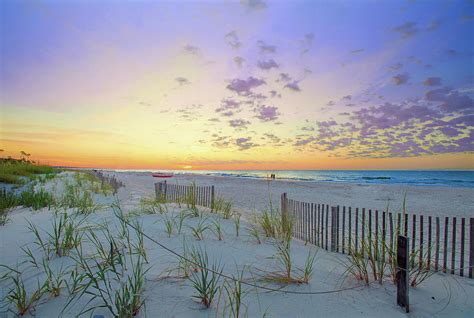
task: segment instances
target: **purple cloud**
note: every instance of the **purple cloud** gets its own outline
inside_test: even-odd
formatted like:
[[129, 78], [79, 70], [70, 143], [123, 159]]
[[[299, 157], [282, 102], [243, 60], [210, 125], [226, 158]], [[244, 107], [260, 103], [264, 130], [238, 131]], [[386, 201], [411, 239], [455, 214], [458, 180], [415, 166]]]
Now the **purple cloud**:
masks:
[[414, 35], [419, 31], [416, 25], [416, 23], [410, 22], [406, 22], [403, 24], [393, 28], [392, 31], [393, 31], [400, 34], [402, 38], [406, 39]]
[[258, 111], [258, 112], [257, 118], [265, 122], [277, 120], [279, 115], [278, 109], [277, 107], [269, 106], [262, 106]]
[[301, 90], [299, 86], [299, 82], [297, 81], [292, 81], [294, 82], [287, 83], [284, 87], [296, 92], [302, 91]]
[[240, 128], [242, 129], [247, 128], [247, 127], [250, 123], [250, 121], [248, 121], [241, 119], [234, 119], [229, 121], [229, 125], [234, 128]]
[[257, 43], [259, 47], [260, 51], [260, 53], [275, 53], [277, 49], [276, 46], [267, 44], [263, 41], [259, 40]]
[[392, 77], [392, 82], [396, 85], [398, 86], [407, 83], [409, 76], [406, 74], [399, 74]]
[[453, 90], [449, 87], [444, 87], [437, 89], [433, 90], [426, 93], [425, 97], [427, 101], [441, 102], [440, 108], [441, 110], [449, 113], [452, 112], [457, 112], [467, 110], [472, 110], [474, 107], [474, 102], [472, 98], [467, 95], [460, 94], [457, 90]]
[[183, 77], [179, 77], [175, 78], [175, 81], [178, 82], [178, 83], [180, 86], [190, 84], [190, 81], [187, 79]]
[[230, 47], [234, 49], [238, 49], [240, 48], [242, 44], [240, 41], [236, 31], [234, 30], [225, 35], [225, 37], [224, 37], [227, 43]]
[[281, 98], [281, 93], [280, 95], [277, 91], [273, 90], [269, 92], [271, 97], [277, 97]]
[[233, 58], [233, 60], [239, 68], [242, 66], [245, 61], [245, 59], [243, 57], [237, 56]]
[[437, 86], [441, 85], [441, 78], [439, 77], [428, 77], [423, 81], [423, 85], [428, 86]]
[[280, 72], [278, 81], [288, 82], [292, 80], [291, 76], [287, 73], [281, 73]]
[[249, 138], [237, 138], [235, 141], [235, 143], [239, 150], [247, 150], [251, 148], [259, 146], [259, 145], [254, 143], [251, 141], [251, 137], [247, 137]]
[[269, 70], [273, 68], [279, 68], [279, 65], [272, 59], [264, 61], [258, 61], [258, 62], [257, 66], [261, 69], [265, 70]]
[[194, 55], [199, 55], [200, 49], [196, 46], [188, 44], [184, 46], [183, 49], [185, 52]]
[[240, 102], [234, 100], [229, 98], [225, 99], [224, 98], [221, 102], [221, 106], [215, 110], [217, 111], [215, 112], [223, 112], [225, 111], [238, 109], [240, 106]]
[[250, 94], [252, 89], [253, 89], [262, 85], [266, 84], [267, 83], [263, 80], [252, 77], [248, 77], [246, 80], [242, 79], [234, 79], [228, 84], [226, 88], [235, 92], [240, 95], [245, 96]]
[[261, 0], [241, 0], [240, 2], [241, 4], [249, 9], [254, 10], [261, 10], [266, 9], [267, 6], [265, 1]]
[[397, 63], [392, 65], [388, 68], [392, 71], [395, 71], [400, 70], [403, 66], [403, 64], [401, 63]]

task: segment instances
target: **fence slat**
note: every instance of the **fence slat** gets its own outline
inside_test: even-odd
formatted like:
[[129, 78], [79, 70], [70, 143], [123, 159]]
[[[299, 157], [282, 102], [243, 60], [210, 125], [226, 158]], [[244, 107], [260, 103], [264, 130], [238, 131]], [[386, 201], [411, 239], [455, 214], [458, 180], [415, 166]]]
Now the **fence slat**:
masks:
[[452, 244], [451, 267], [451, 274], [454, 274], [455, 272], [455, 263], [456, 245], [456, 217], [453, 217], [452, 230]]
[[336, 251], [339, 252], [339, 246], [340, 228], [340, 221], [339, 206], [337, 206], [336, 211]]
[[473, 274], [474, 258], [474, 218], [470, 218], [470, 238], [469, 257], [469, 278], [473, 278]]
[[394, 239], [393, 219], [393, 215], [390, 211], [389, 214], [389, 220], [390, 238], [390, 251], [393, 251]]
[[356, 212], [355, 227], [355, 251], [357, 254], [358, 250], [358, 232], [359, 216], [359, 208], [356, 208]]
[[345, 235], [346, 217], [346, 208], [347, 207], [343, 206], [342, 215], [342, 250], [341, 250], [344, 255], [345, 252]]
[[423, 265], [423, 234], [424, 236], [423, 227], [423, 215], [420, 215], [419, 218], [420, 218], [419, 229], [420, 233], [419, 244], [419, 266], [420, 268], [424, 268]]
[[[416, 237], [416, 216], [414, 213], [412, 216], [412, 236], [411, 240], [412, 242], [411, 251], [412, 255], [415, 255]], [[414, 264], [414, 257], [411, 257], [411, 265], [413, 268]]]
[[435, 271], [438, 271], [439, 265], [439, 260], [440, 242], [440, 221], [439, 217], [436, 217], [436, 228], [435, 233], [436, 237], [435, 258]]
[[464, 262], [465, 244], [465, 218], [462, 218], [461, 221], [461, 237], [460, 241], [461, 245], [460, 260], [460, 267], [459, 265], [460, 271], [460, 276], [464, 276]]
[[432, 216], [429, 216], [428, 219], [428, 243], [427, 250], [428, 248], [427, 261], [427, 268], [431, 269], [431, 261], [432, 243]]
[[365, 208], [362, 209], [362, 214], [361, 231], [361, 244], [363, 256], [366, 253], [364, 253], [365, 235], [365, 226], [366, 222], [365, 217]]
[[372, 219], [372, 211], [373, 210], [369, 209], [368, 214], [368, 224], [369, 222], [368, 229], [368, 238], [369, 252], [371, 256], [372, 254]]
[[326, 211], [325, 228], [325, 249], [328, 250], [328, 227], [329, 211], [329, 205], [326, 205]]
[[386, 259], [385, 258], [386, 239], [386, 216], [387, 216], [385, 211], [383, 211], [382, 216], [382, 245], [382, 260]]
[[320, 230], [321, 242], [320, 247], [323, 248], [324, 248], [324, 205], [321, 204], [321, 221], [320, 226], [321, 226]]
[[352, 244], [352, 214], [351, 207], [349, 207], [348, 210], [348, 254], [351, 254]]
[[444, 236], [444, 244], [443, 257], [444, 255], [443, 264], [443, 272], [446, 273], [447, 267], [447, 257], [448, 253], [447, 249], [448, 245], [448, 236], [449, 218], [447, 217], [445, 217]]

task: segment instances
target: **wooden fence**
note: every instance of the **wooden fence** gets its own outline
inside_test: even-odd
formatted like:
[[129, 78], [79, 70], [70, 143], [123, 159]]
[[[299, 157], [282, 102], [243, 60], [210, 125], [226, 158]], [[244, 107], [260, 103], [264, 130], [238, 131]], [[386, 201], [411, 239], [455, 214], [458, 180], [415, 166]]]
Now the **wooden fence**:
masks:
[[[362, 244], [369, 242], [368, 248], [375, 248], [383, 242], [394, 244], [398, 234], [410, 237], [411, 245], [411, 265], [425, 266], [434, 270], [473, 278], [474, 254], [474, 218], [427, 216], [419, 214], [396, 213], [362, 208], [355, 208], [343, 206], [331, 206], [326, 204], [302, 202], [291, 199], [284, 193], [281, 197], [282, 222], [285, 222], [289, 217], [293, 222], [293, 236], [328, 250], [347, 254], [354, 250], [361, 251]], [[382, 248], [378, 250], [384, 254], [380, 257], [388, 257], [386, 248]]]
[[215, 195], [214, 186], [179, 185], [177, 184], [169, 184], [165, 181], [163, 182], [155, 183], [155, 190], [156, 198], [162, 198], [169, 202], [181, 203], [185, 203], [191, 200], [197, 205], [213, 209], [214, 205]]

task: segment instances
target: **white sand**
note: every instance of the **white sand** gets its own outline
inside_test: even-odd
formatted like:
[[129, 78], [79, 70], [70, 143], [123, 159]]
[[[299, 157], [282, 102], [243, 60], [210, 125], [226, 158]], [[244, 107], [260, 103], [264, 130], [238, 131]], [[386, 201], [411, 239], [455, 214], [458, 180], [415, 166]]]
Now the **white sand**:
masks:
[[[391, 185], [365, 185], [345, 183], [289, 181], [278, 180], [269, 182], [265, 180], [234, 177], [219, 177], [190, 175], [180, 175], [167, 179], [167, 183], [178, 184], [188, 184], [195, 181], [197, 185], [215, 185], [216, 193], [232, 200], [235, 206], [245, 212], [256, 210], [261, 210], [268, 206], [270, 194], [274, 205], [279, 207], [281, 193], [286, 192], [289, 198], [306, 202], [319, 203], [373, 209], [385, 210], [388, 203], [390, 211], [401, 212], [404, 197], [406, 193], [406, 206], [409, 213], [429, 215], [474, 217], [474, 189], [468, 188], [456, 188], [421, 186]], [[150, 174], [138, 173], [114, 173], [117, 177], [125, 182], [133, 193], [144, 195], [154, 195], [153, 183], [164, 180], [151, 177]]]
[[[247, 293], [243, 300], [248, 312], [248, 317], [303, 317], [406, 317], [404, 310], [396, 305], [396, 288], [388, 279], [382, 286], [376, 283], [368, 287], [336, 293], [319, 295], [296, 295], [281, 293], [269, 293], [246, 288]], [[151, 268], [147, 275], [145, 287], [146, 306], [138, 316], [143, 317], [222, 317], [223, 301], [217, 307], [217, 302], [208, 310], [192, 298], [194, 292], [189, 281], [177, 279], [159, 279], [167, 269], [175, 268], [177, 259], [147, 239], [146, 244]], [[236, 274], [236, 268], [242, 269], [245, 264], [255, 274], [262, 270], [276, 270], [275, 260], [271, 258], [275, 253], [274, 240], [264, 239], [262, 244], [257, 244], [247, 231], [248, 224], [243, 222], [240, 236], [236, 237], [233, 221], [223, 220], [224, 240], [220, 242], [212, 232], [206, 232], [204, 241], [196, 241], [186, 225], [183, 231], [187, 241], [192, 245], [199, 245], [206, 249], [211, 259], [221, 260], [226, 275]], [[410, 317], [472, 317], [474, 313], [474, 280], [443, 274], [437, 274], [418, 287], [410, 289], [411, 312]], [[378, 195], [363, 186], [302, 184], [291, 182], [275, 182], [271, 185], [275, 195], [284, 189], [295, 199], [305, 199], [317, 194], [328, 203], [345, 198], [332, 193], [328, 188], [334, 188], [339, 195], [348, 191], [347, 198], [354, 205], [383, 208], [384, 204], [376, 199], [390, 194], [395, 199], [399, 189], [378, 186]], [[25, 259], [19, 247], [26, 245], [32, 247], [33, 235], [26, 230], [26, 219], [48, 232], [53, 213], [46, 209], [35, 212], [24, 209], [18, 209], [11, 214], [11, 222], [0, 228], [0, 263], [15, 266]], [[316, 258], [314, 274], [309, 285], [289, 286], [284, 290], [301, 291], [322, 291], [359, 286], [360, 282], [350, 277], [344, 278], [344, 255], [319, 250]], [[243, 210], [263, 206], [266, 189], [265, 181], [201, 177], [179, 177], [179, 183], [194, 180], [199, 183], [215, 184], [220, 193], [233, 197], [237, 206]], [[118, 197], [127, 210], [137, 209], [141, 196], [153, 194], [153, 184], [155, 180], [150, 177], [130, 174], [118, 174], [127, 186], [120, 189]], [[174, 234], [168, 239], [161, 215], [142, 215], [136, 218], [143, 223], [145, 233], [176, 251], [182, 252], [183, 235]], [[36, 311], [36, 317], [56, 317], [65, 305], [67, 292], [63, 289], [63, 294], [54, 300], [44, 296]], [[294, 239], [292, 246], [292, 256], [296, 265], [302, 266], [309, 250], [314, 248]], [[95, 224], [107, 219], [111, 227], [118, 223], [110, 208], [88, 216], [88, 223]], [[36, 279], [43, 279], [36, 269], [27, 269], [25, 265], [19, 265], [30, 290], [36, 286]], [[423, 195], [423, 188], [410, 193], [413, 206], [424, 208], [430, 207], [426, 191], [423, 205], [414, 199], [414, 192]], [[68, 256], [51, 260], [52, 267], [58, 269], [63, 264], [72, 264]], [[62, 316], [71, 317], [82, 309], [85, 303], [85, 298]], [[433, 204], [433, 213], [440, 213], [444, 210]], [[455, 210], [459, 213], [468, 213], [468, 202], [463, 209]], [[8, 292], [8, 288], [2, 283], [1, 297]], [[198, 219], [187, 219], [186, 224], [191, 227]], [[180, 209], [170, 205], [170, 214], [175, 213]], [[371, 195], [365, 202], [360, 196], [365, 193]], [[109, 317], [108, 311], [101, 310], [96, 312]], [[442, 200], [431, 193], [431, 198], [437, 202]], [[98, 198], [104, 202], [110, 202], [110, 198]], [[218, 216], [214, 214], [208, 214], [209, 220]], [[245, 276], [251, 282], [251, 276], [248, 272]], [[60, 192], [61, 185], [56, 185], [56, 191]], [[441, 197], [443, 190], [435, 189]], [[468, 195], [468, 190], [459, 192], [464, 195]], [[451, 192], [451, 200], [455, 191]], [[443, 196], [449, 198], [449, 193]]]

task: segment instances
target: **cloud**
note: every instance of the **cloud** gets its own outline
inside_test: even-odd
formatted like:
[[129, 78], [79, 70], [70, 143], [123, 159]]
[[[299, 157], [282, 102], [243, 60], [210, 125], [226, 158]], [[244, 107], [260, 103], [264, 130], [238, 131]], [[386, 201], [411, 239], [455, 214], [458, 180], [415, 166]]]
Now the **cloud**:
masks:
[[258, 61], [257, 66], [261, 69], [265, 70], [269, 70], [273, 68], [277, 68], [280, 66], [272, 59], [264, 61]]
[[455, 57], [459, 55], [460, 54], [457, 50], [453, 49], [448, 49], [447, 51], [446, 49], [446, 54], [452, 57]]
[[250, 122], [250, 121], [245, 120], [241, 119], [234, 119], [229, 121], [229, 125], [234, 128], [246, 129], [248, 125], [252, 124]]
[[238, 150], [242, 150], [240, 151], [246, 150], [259, 146], [259, 145], [252, 142], [251, 139], [253, 138], [249, 137], [246, 137], [248, 138], [238, 138], [235, 140], [235, 144], [238, 148]]
[[392, 77], [392, 82], [396, 85], [398, 86], [407, 83], [408, 79], [409, 79], [409, 75], [405, 73], [406, 74], [399, 74]]
[[240, 41], [236, 31], [234, 30], [226, 34], [224, 38], [225, 38], [226, 42], [230, 47], [234, 49], [238, 49], [240, 48], [242, 44]]
[[187, 79], [183, 77], [179, 77], [175, 78], [175, 81], [179, 83], [177, 84], [181, 85], [179, 86], [186, 85], [190, 84], [190, 81]]
[[461, 16], [460, 20], [464, 22], [474, 20], [474, 15], [465, 15]]
[[185, 52], [194, 55], [199, 55], [200, 51], [200, 49], [196, 46], [189, 44], [188, 44], [184, 46], [183, 49]]
[[314, 40], [314, 36], [315, 37], [313, 33], [309, 33], [305, 34], [303, 39], [299, 41], [301, 45], [300, 49], [300, 53], [303, 54], [307, 53], [310, 50]]
[[260, 51], [260, 53], [264, 54], [267, 53], [275, 53], [277, 49], [278, 48], [274, 45], [271, 45], [267, 44], [263, 41], [259, 40], [257, 43], [259, 47]]
[[281, 98], [281, 94], [274, 90], [271, 90], [269, 93], [272, 98], [275, 97]]
[[441, 85], [441, 78], [437, 77], [428, 77], [423, 81], [423, 85], [428, 86], [437, 86]]
[[245, 61], [245, 59], [243, 57], [237, 56], [233, 58], [233, 60], [235, 63], [239, 68], [242, 67], [242, 66]]
[[219, 112], [224, 112], [226, 111], [239, 109], [240, 105], [240, 102], [232, 99], [230, 98], [226, 98], [228, 99], [223, 99], [221, 102], [221, 106], [214, 111]]
[[218, 148], [226, 148], [230, 146], [231, 142], [231, 138], [228, 136], [219, 136], [218, 134], [214, 134], [212, 135], [213, 139], [211, 141], [211, 145]]
[[335, 102], [331, 100], [328, 102], [327, 102], [326, 106], [334, 106], [335, 104]]
[[358, 49], [350, 51], [351, 54], [355, 54], [364, 52], [365, 49], [361, 48], [363, 49]]
[[302, 91], [301, 90], [299, 86], [299, 82], [297, 81], [292, 81], [294, 82], [287, 83], [284, 87], [296, 92]]
[[342, 99], [343, 100], [351, 100], [352, 98], [352, 96], [350, 95], [345, 95], [347, 96], [343, 96]]
[[247, 8], [253, 10], [262, 10], [267, 8], [266, 2], [262, 0], [241, 0], [240, 3]]
[[292, 80], [292, 77], [287, 73], [280, 73], [279, 75], [279, 79], [276, 81], [288, 82]]
[[426, 29], [426, 30], [431, 32], [436, 30], [441, 26], [442, 22], [439, 20], [433, 20], [428, 26]]
[[474, 109], [474, 102], [472, 98], [465, 94], [464, 95], [455, 90], [454, 90], [449, 87], [445, 87], [437, 89], [430, 91], [428, 91], [425, 95], [426, 100], [436, 102], [441, 102], [440, 107], [442, 111], [450, 113], [453, 112], [459, 112], [468, 110], [473, 111]]
[[392, 31], [400, 34], [403, 39], [406, 39], [411, 37], [415, 35], [419, 31], [416, 25], [416, 23], [412, 22], [405, 22], [404, 24], [397, 26], [392, 29]]
[[257, 118], [258, 118], [262, 121], [266, 122], [271, 121], [277, 120], [280, 114], [277, 107], [269, 106], [262, 106], [258, 109], [258, 113]]
[[389, 70], [394, 71], [400, 70], [403, 66], [403, 64], [401, 63], [395, 63], [397, 64], [392, 64], [394, 65], [389, 66]]
[[314, 137], [306, 137], [308, 138], [299, 139], [294, 142], [293, 145], [297, 147], [302, 146], [304, 146], [310, 143], [311, 143], [317, 139]]
[[235, 92], [240, 95], [245, 96], [250, 94], [252, 89], [253, 89], [267, 83], [264, 80], [255, 78], [251, 76], [246, 79], [234, 79], [225, 87], [228, 89]]
[[273, 144], [279, 144], [281, 140], [280, 138], [275, 135], [271, 133], [264, 133], [263, 135], [266, 139], [270, 140]]
[[175, 111], [180, 114], [180, 118], [185, 120], [188, 121], [192, 121], [197, 119], [202, 116], [198, 113], [198, 109], [200, 109], [204, 106], [200, 104], [192, 104], [194, 105], [184, 107], [177, 110]]

